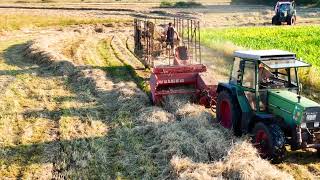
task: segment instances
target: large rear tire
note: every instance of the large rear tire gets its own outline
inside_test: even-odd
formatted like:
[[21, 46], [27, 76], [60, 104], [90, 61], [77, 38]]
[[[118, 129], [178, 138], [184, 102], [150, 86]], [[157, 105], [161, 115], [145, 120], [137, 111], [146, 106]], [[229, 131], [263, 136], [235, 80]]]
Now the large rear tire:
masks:
[[272, 25], [276, 25], [276, 16], [273, 16], [272, 21]]
[[261, 157], [267, 159], [271, 160], [273, 163], [277, 163], [281, 162], [284, 158], [285, 154], [285, 137], [283, 132], [279, 126], [275, 124], [272, 124], [268, 126], [261, 122], [256, 124], [254, 130], [253, 129], [254, 138], [253, 140], [256, 147]]
[[276, 14], [274, 17], [273, 15], [272, 21], [272, 25], [281, 25], [281, 23], [278, 19], [278, 17]]
[[239, 106], [237, 104], [234, 99], [229, 92], [225, 91], [223, 91], [218, 94], [217, 105], [216, 113], [218, 122], [225, 128], [232, 130], [236, 136], [241, 136], [241, 130], [239, 118], [241, 114]]

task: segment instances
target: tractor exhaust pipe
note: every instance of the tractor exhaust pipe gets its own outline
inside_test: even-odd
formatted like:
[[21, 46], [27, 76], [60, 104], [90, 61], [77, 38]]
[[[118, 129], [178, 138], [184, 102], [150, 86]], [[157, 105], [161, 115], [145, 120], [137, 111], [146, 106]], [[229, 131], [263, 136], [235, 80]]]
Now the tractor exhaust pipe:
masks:
[[297, 131], [295, 132], [297, 132], [296, 137], [297, 135], [297, 141], [299, 148], [302, 144], [302, 132], [301, 127], [297, 127]]

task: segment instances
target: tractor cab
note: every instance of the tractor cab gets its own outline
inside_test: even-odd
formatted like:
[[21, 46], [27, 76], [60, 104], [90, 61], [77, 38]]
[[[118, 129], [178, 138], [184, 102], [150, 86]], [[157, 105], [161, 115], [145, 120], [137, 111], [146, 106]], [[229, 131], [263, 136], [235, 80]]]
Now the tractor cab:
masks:
[[251, 107], [254, 111], [258, 111], [262, 112], [267, 111], [267, 96], [268, 92], [282, 90], [291, 92], [295, 94], [300, 94], [299, 82], [298, 73], [298, 68], [303, 67], [307, 67], [311, 65], [296, 59], [296, 55], [292, 53], [284, 51], [276, 50], [262, 50], [260, 51], [237, 51], [234, 53], [235, 57], [233, 69], [231, 77], [230, 82], [244, 89], [245, 91], [245, 95]]
[[220, 124], [224, 127], [232, 130], [236, 135], [251, 134], [253, 138], [253, 142], [262, 157], [271, 159], [276, 161], [284, 158], [285, 145], [290, 145], [292, 150], [311, 148], [315, 148], [320, 151], [320, 104], [300, 95], [302, 86], [299, 84], [298, 68], [309, 67], [309, 64], [297, 59], [295, 54], [290, 52], [278, 50], [253, 50], [251, 51], [236, 51], [234, 54], [235, 58], [230, 77], [229, 83], [219, 83], [217, 91], [218, 96], [216, 105], [217, 119]]

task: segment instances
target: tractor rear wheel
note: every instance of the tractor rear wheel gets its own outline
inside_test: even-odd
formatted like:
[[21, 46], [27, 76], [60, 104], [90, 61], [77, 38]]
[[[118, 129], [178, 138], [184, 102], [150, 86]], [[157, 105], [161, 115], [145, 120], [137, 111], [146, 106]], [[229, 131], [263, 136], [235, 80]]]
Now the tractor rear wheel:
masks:
[[272, 21], [272, 25], [281, 25], [281, 23], [278, 19], [278, 17], [276, 14], [274, 17], [273, 15]]
[[272, 25], [276, 25], [276, 16], [273, 16], [272, 21]]
[[253, 140], [256, 147], [261, 157], [263, 158], [272, 160], [272, 162], [277, 163], [281, 162], [284, 158], [285, 152], [285, 137], [283, 132], [279, 126], [275, 124], [272, 124], [268, 126], [261, 122], [256, 124], [254, 129], [253, 132], [254, 136]]
[[231, 129], [234, 133], [237, 136], [241, 136], [240, 122], [238, 119], [241, 113], [240, 114], [240, 109], [234, 99], [229, 92], [225, 91], [223, 91], [218, 94], [216, 113], [217, 115], [217, 120], [224, 128]]

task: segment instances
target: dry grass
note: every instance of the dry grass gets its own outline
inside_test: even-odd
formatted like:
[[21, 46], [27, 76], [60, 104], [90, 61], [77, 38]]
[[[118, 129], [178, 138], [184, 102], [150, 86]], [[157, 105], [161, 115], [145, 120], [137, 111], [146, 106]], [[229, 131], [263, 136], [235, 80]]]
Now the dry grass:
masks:
[[[118, 129], [113, 141], [116, 147], [121, 147], [114, 155], [117, 163], [116, 170], [121, 172], [122, 177], [137, 178], [157, 178], [162, 179], [167, 178], [190, 179], [209, 179], [213, 178], [238, 179], [293, 179], [290, 175], [280, 171], [268, 162], [259, 158], [256, 153], [256, 150], [249, 144], [233, 137], [229, 132], [218, 126], [212, 126], [212, 115], [204, 109], [196, 105], [187, 104], [177, 111], [173, 108], [172, 113], [157, 108], [153, 109], [147, 108], [137, 120], [142, 123], [133, 128]], [[141, 168], [135, 168], [137, 164]]]
[[[81, 164], [84, 160], [87, 163], [96, 161], [91, 159], [94, 148], [98, 148], [99, 144], [93, 144], [93, 142], [87, 142], [84, 138], [96, 138], [107, 135], [107, 126], [102, 118], [100, 121], [95, 120], [99, 112], [90, 108], [95, 107], [95, 103], [91, 102], [94, 98], [85, 99], [85, 94], [78, 96], [67, 88], [65, 84], [65, 79], [60, 77], [47, 77], [52, 75], [47, 70], [46, 75], [36, 70], [29, 70], [23, 69], [27, 74], [16, 75], [14, 81], [10, 83], [0, 101], [1, 123], [1, 171], [1, 177], [6, 178], [13, 178], [20, 177], [28, 179], [39, 178], [52, 178], [59, 168], [61, 171], [60, 175], [66, 176], [72, 169], [67, 171], [63, 164], [80, 164], [82, 165], [74, 167], [77, 171], [80, 169], [86, 170], [94, 167], [90, 164]], [[92, 95], [87, 94], [88, 98]]]
[[[97, 173], [103, 164], [98, 162], [104, 158], [93, 158], [98, 150], [105, 144], [103, 138], [108, 132], [108, 126], [104, 115], [105, 111], [97, 104], [96, 99], [91, 93], [86, 86], [77, 86], [75, 87], [68, 83], [66, 76], [57, 76], [54, 71], [39, 67], [29, 63], [26, 58], [22, 56], [23, 52], [23, 45], [16, 46], [18, 40], [13, 40], [9, 42], [1, 42], [0, 75], [6, 74], [9, 80], [8, 85], [3, 91], [4, 95], [0, 98], [0, 130], [1, 134], [0, 139], [0, 162], [1, 166], [0, 171], [1, 178], [12, 178], [35, 179], [40, 178], [49, 179], [54, 177], [58, 179], [65, 177], [95, 177], [88, 175]], [[108, 178], [107, 174], [99, 173], [99, 177], [103, 177]]]
[[[122, 1], [116, 0], [49, 0], [46, 2], [57, 3], [77, 3], [81, 2], [88, 3], [98, 3], [96, 2], [103, 3], [141, 3], [141, 1], [139, 0], [120, 0]], [[3, 0], [2, 3], [38, 3], [43, 2], [42, 0]], [[232, 1], [228, 0], [213, 0], [215, 1], [209, 0], [200, 0], [197, 2], [208, 3], [229, 3]], [[159, 3], [162, 1], [160, 0], [144, 0], [143, 3]]]
[[88, 18], [80, 17], [54, 16], [50, 15], [46, 16], [40, 15], [33, 15], [29, 13], [17, 13], [13, 14], [1, 14], [0, 17], [0, 32], [3, 31], [7, 31], [18, 30], [28, 28], [35, 28], [53, 26], [63, 26], [61, 27], [73, 25], [88, 24], [110, 23], [118, 22], [122, 22], [129, 21], [124, 19], [118, 18], [120, 19], [100, 18], [92, 18], [86, 17]]
[[227, 157], [223, 161], [219, 161], [214, 163], [196, 163], [188, 158], [183, 158], [175, 157], [171, 160], [171, 164], [174, 170], [180, 179], [210, 179], [213, 177], [216, 179], [281, 179], [294, 179], [285, 173], [280, 171], [266, 161], [264, 161], [257, 157], [256, 151], [250, 143], [244, 142], [240, 142], [235, 144], [231, 151], [229, 152]]
[[[200, 106], [188, 103], [179, 97], [169, 97], [168, 101], [171, 105], [164, 108], [152, 107], [148, 97], [135, 83], [135, 78], [128, 70], [119, 57], [125, 57], [126, 53], [120, 55], [119, 48], [112, 48], [110, 35], [102, 34], [97, 38], [95, 31], [90, 31], [65, 33], [60, 36], [46, 36], [30, 42], [27, 46], [21, 46], [15, 59], [7, 55], [0, 65], [4, 69], [11, 65], [15, 69], [28, 71], [11, 84], [1, 102], [1, 112], [5, 112], [11, 115], [2, 119], [4, 124], [1, 130], [5, 135], [0, 137], [8, 144], [0, 147], [3, 149], [1, 164], [5, 164], [0, 171], [2, 177], [23, 178], [39, 178], [45, 175], [49, 178], [68, 179], [88, 178], [107, 179], [123, 178], [128, 179], [200, 179], [205, 178], [248, 179], [291, 178], [288, 174], [281, 172], [268, 162], [259, 158], [255, 151], [246, 141], [233, 137], [230, 132], [217, 125], [213, 125], [214, 119], [212, 112]], [[31, 61], [21, 56], [24, 47], [24, 53]]]

